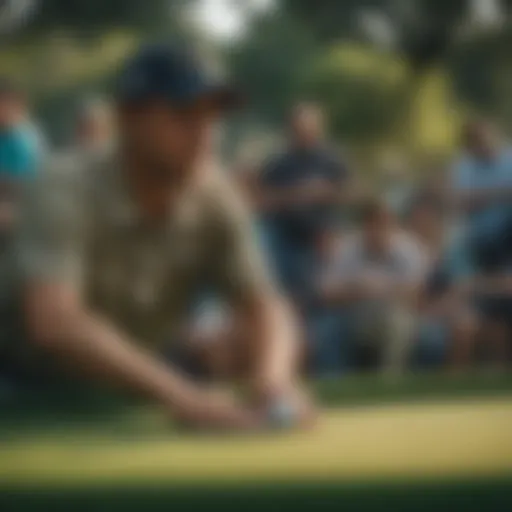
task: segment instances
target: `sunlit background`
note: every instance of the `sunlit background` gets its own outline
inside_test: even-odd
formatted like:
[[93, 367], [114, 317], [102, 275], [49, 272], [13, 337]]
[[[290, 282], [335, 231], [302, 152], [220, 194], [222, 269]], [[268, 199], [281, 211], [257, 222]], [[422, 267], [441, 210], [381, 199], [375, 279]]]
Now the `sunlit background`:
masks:
[[[368, 360], [339, 364], [319, 345], [343, 343], [348, 334], [325, 297], [303, 300], [299, 284], [312, 287], [332, 279], [326, 269], [342, 267], [334, 246], [343, 245], [353, 231], [364, 233], [390, 217], [411, 237], [421, 239], [424, 255], [450, 261], [449, 276], [440, 287], [459, 292], [458, 279], [471, 251], [463, 245], [452, 262], [448, 246], [473, 220], [472, 214], [455, 216], [456, 194], [449, 186], [461, 160], [471, 169], [498, 169], [503, 180], [494, 182], [497, 189], [512, 181], [512, 159], [508, 142], [512, 127], [512, 0], [25, 0], [0, 2], [0, 75], [15, 78], [28, 94], [31, 118], [49, 151], [62, 152], [75, 147], [84, 119], [90, 119], [100, 138], [111, 135], [108, 116], [111, 83], [120, 62], [144, 41], [188, 39], [216, 66], [222, 66], [247, 97], [247, 106], [221, 126], [218, 149], [227, 171], [252, 209], [263, 244], [278, 270], [295, 265], [297, 254], [315, 254], [309, 264], [284, 280], [284, 288], [297, 310], [307, 338], [303, 376], [321, 406], [319, 426], [313, 431], [246, 439], [201, 438], [175, 429], [157, 410], [101, 389], [11, 381], [7, 365], [0, 364], [0, 510], [130, 510], [199, 507], [312, 510], [324, 503], [346, 510], [431, 510], [436, 506], [460, 510], [506, 510], [510, 504], [512, 389], [510, 367], [512, 350], [510, 269], [512, 261], [509, 223], [489, 243], [500, 263], [464, 272], [464, 286], [492, 276], [506, 309], [480, 311], [473, 294], [466, 291], [455, 315], [452, 303], [437, 301], [425, 283], [408, 345], [410, 352], [397, 370]], [[289, 113], [299, 104], [313, 105], [325, 118], [325, 142], [338, 153], [351, 184], [341, 191], [336, 222], [323, 226], [314, 243], [290, 242], [283, 231], [275, 230], [259, 194], [269, 160], [284, 151], [291, 151]], [[367, 341], [384, 337], [385, 313], [370, 326], [365, 315], [356, 335]], [[472, 154], [471, 133], [484, 145], [491, 133], [499, 141], [489, 162]], [[201, 336], [221, 324], [224, 312], [214, 304], [199, 321]], [[222, 348], [199, 355], [210, 374], [225, 372]], [[12, 317], [8, 292], [2, 294], [2, 326], [7, 333]], [[2, 334], [0, 359], [11, 352], [12, 334]], [[490, 204], [510, 211], [510, 196]], [[11, 271], [5, 262], [0, 275], [7, 282]], [[373, 205], [366, 226], [364, 210]], [[471, 177], [464, 190], [476, 187]], [[1, 235], [2, 252], [9, 238]]]

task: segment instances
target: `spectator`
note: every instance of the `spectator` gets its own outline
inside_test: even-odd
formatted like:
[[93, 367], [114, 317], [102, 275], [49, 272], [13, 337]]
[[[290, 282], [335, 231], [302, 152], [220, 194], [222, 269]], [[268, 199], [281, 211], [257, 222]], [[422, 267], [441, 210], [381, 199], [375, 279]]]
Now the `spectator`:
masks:
[[502, 235], [511, 224], [512, 209], [510, 203], [512, 196], [512, 149], [502, 141], [494, 127], [488, 122], [479, 120], [467, 123], [463, 135], [464, 149], [455, 164], [451, 181], [451, 193], [465, 227], [468, 248], [479, 268], [489, 270], [503, 264], [508, 258], [509, 249], [505, 247]]
[[76, 111], [71, 132], [72, 136], [69, 146], [63, 151], [53, 155], [51, 167], [55, 169], [69, 168], [73, 169], [77, 166], [73, 165], [77, 158], [81, 161], [89, 161], [92, 163], [100, 159], [111, 150], [114, 142], [114, 134], [112, 112], [109, 104], [102, 100], [93, 98], [84, 100]]
[[416, 362], [423, 367], [439, 366], [448, 359], [453, 367], [458, 368], [466, 364], [467, 356], [474, 348], [479, 325], [477, 316], [471, 304], [456, 294], [455, 279], [464, 265], [463, 254], [455, 255], [456, 242], [446, 226], [446, 219], [442, 205], [431, 196], [423, 195], [412, 204], [408, 214], [408, 228], [418, 239], [429, 262], [430, 272], [426, 280], [420, 303], [421, 314], [418, 341], [416, 348]]
[[464, 131], [464, 149], [454, 168], [452, 183], [452, 190], [461, 218], [464, 222], [464, 247], [469, 259], [464, 278], [464, 288], [468, 298], [476, 300], [482, 319], [485, 336], [485, 345], [480, 346], [488, 357], [497, 362], [503, 362], [509, 359], [510, 353], [512, 306], [512, 290], [510, 284], [512, 264], [512, 210], [510, 201], [512, 197], [512, 148], [504, 142], [493, 125], [486, 121], [479, 120], [468, 123]]
[[39, 135], [29, 120], [28, 109], [24, 96], [14, 83], [6, 78], [0, 78], [0, 229], [3, 240], [10, 235], [16, 216], [16, 201], [20, 185], [27, 179], [31, 178], [36, 171], [41, 149], [41, 141]]
[[317, 241], [323, 227], [336, 212], [342, 189], [347, 177], [347, 171], [343, 162], [326, 143], [325, 124], [322, 112], [317, 106], [303, 104], [296, 107], [291, 113], [289, 125], [289, 146], [282, 154], [270, 160], [264, 167], [259, 184], [260, 205], [265, 221], [266, 231], [277, 274], [286, 290], [298, 303], [302, 303], [309, 288], [308, 279], [313, 273], [315, 264]]
[[75, 138], [74, 144], [77, 150], [87, 154], [101, 154], [110, 149], [113, 141], [113, 132], [112, 115], [109, 104], [99, 99], [89, 99], [81, 105], [78, 113], [74, 132]]
[[[343, 332], [332, 330], [327, 335], [323, 331], [324, 339], [317, 338], [319, 351], [329, 350], [331, 359], [334, 351], [341, 352], [348, 358], [348, 362], [360, 367], [381, 367], [390, 372], [401, 371], [407, 362], [415, 330], [416, 303], [428, 265], [420, 246], [412, 236], [401, 230], [392, 212], [385, 203], [373, 202], [365, 207], [360, 232], [351, 235], [342, 242], [341, 250], [331, 263], [320, 283], [319, 289], [326, 308], [326, 317], [316, 318], [312, 330], [318, 334], [318, 324], [324, 327], [333, 314], [340, 319], [340, 313], [344, 314]], [[322, 359], [323, 354], [318, 354], [317, 359]]]

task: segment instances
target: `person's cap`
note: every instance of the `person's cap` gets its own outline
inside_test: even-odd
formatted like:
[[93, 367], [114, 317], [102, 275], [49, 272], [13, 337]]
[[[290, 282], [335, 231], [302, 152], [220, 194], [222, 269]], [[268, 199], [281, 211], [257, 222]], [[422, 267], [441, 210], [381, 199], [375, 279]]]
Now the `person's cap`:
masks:
[[239, 105], [242, 99], [240, 93], [231, 85], [206, 61], [200, 59], [198, 55], [189, 49], [177, 46], [162, 44], [155, 44], [141, 47], [123, 66], [117, 80], [114, 94], [117, 100], [124, 103], [136, 103], [154, 99], [163, 99], [174, 105], [184, 105], [192, 103], [198, 99], [210, 97], [216, 100], [221, 108], [230, 109]]

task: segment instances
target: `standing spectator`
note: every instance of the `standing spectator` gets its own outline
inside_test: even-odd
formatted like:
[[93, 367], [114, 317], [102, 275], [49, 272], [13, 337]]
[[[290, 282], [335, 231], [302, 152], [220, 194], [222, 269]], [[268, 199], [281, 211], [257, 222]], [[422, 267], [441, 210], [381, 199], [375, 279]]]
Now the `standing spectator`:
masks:
[[318, 239], [323, 227], [336, 212], [343, 185], [347, 177], [347, 171], [343, 162], [326, 142], [325, 123], [322, 111], [316, 105], [302, 104], [294, 108], [290, 116], [288, 130], [289, 140], [288, 147], [282, 154], [273, 158], [265, 165], [259, 182], [260, 204], [265, 220], [266, 231], [277, 274], [284, 288], [297, 303], [301, 304], [308, 292], [308, 279], [314, 269]]
[[[401, 229], [389, 207], [382, 202], [372, 202], [364, 209], [361, 231], [347, 237], [342, 243], [341, 251], [333, 261], [319, 284], [319, 290], [324, 303], [331, 308], [326, 310], [328, 316], [345, 317], [344, 325], [338, 324], [342, 331], [332, 330], [328, 337], [323, 330], [324, 339], [315, 339], [319, 351], [330, 350], [329, 360], [333, 360], [334, 352], [345, 354], [350, 364], [366, 367], [382, 366], [386, 371], [396, 372], [403, 369], [407, 361], [415, 331], [415, 315], [418, 296], [428, 267], [428, 263], [416, 239]], [[317, 318], [316, 323], [326, 325], [325, 317], [321, 322]], [[318, 328], [313, 325], [313, 332]]]
[[52, 164], [48, 166], [57, 169], [75, 169], [75, 160], [95, 162], [99, 160], [113, 148], [114, 142], [113, 116], [110, 105], [101, 99], [97, 98], [90, 98], [82, 101], [74, 115], [71, 133], [71, 140], [65, 150], [52, 155]]
[[503, 243], [502, 234], [511, 223], [512, 175], [512, 148], [505, 144], [494, 127], [488, 122], [479, 120], [468, 123], [464, 129], [463, 138], [464, 145], [463, 150], [455, 164], [451, 181], [451, 193], [463, 223], [468, 247], [475, 259], [476, 264], [483, 269], [490, 269], [501, 265], [505, 254]]
[[77, 115], [74, 133], [74, 147], [85, 155], [100, 155], [112, 148], [111, 147], [113, 142], [113, 132], [112, 113], [109, 104], [102, 100], [93, 98], [85, 101], [81, 104]]

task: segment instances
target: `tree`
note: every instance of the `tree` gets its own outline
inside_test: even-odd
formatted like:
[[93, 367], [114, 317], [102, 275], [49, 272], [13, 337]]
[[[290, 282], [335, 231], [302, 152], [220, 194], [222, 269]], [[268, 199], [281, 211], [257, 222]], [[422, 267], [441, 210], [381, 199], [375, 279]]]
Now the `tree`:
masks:
[[185, 5], [185, 0], [153, 0], [149, 1], [137, 0], [44, 0], [40, 0], [36, 12], [26, 30], [24, 35], [38, 35], [48, 33], [56, 30], [84, 34], [96, 33], [115, 28], [127, 28], [147, 30], [156, 30], [167, 25], [176, 24], [174, 19]]

